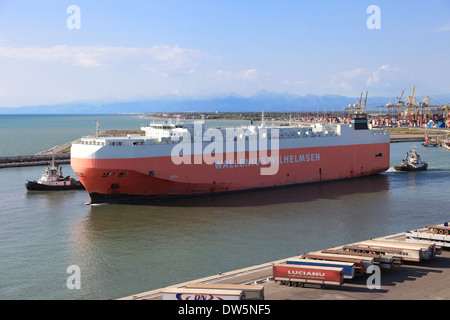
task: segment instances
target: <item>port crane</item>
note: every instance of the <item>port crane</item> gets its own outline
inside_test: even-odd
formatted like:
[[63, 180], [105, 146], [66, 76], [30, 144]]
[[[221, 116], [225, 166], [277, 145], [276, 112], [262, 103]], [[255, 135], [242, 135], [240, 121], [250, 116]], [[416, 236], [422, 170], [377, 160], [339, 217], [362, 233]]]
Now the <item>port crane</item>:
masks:
[[368, 92], [367, 90], [366, 93], [365, 99], [366, 100], [362, 101], [363, 92], [361, 92], [361, 94], [360, 98], [358, 102], [352, 105], [351, 104], [347, 107], [349, 108], [344, 108], [344, 110], [351, 110], [352, 114], [361, 110], [364, 112], [366, 108]]
[[[422, 113], [428, 120], [430, 120], [432, 116], [432, 114], [438, 114], [442, 113], [442, 119], [445, 119], [445, 126], [448, 127], [450, 116], [449, 112], [450, 106], [450, 104], [444, 105], [433, 99], [428, 96], [423, 99], [419, 101], [419, 106]], [[436, 104], [432, 104], [431, 105], [430, 100], [434, 102]]]
[[412, 92], [412, 94], [406, 98], [406, 101], [403, 101], [402, 98], [404, 94], [405, 90], [405, 88], [403, 88], [403, 90], [401, 94], [397, 99], [397, 103], [394, 104], [390, 102], [387, 105], [388, 108], [392, 108], [397, 110], [397, 114], [399, 119], [406, 119], [411, 110], [410, 109], [415, 105], [416, 101], [414, 94], [415, 90], [415, 86], [414, 85]]
[[[392, 108], [397, 110], [398, 120], [407, 121], [411, 124], [411, 123], [415, 123], [419, 126], [422, 126], [422, 124], [427, 122], [431, 119], [433, 114], [438, 114], [436, 113], [442, 112], [442, 118], [448, 121], [449, 119], [449, 112], [450, 106], [441, 104], [428, 96], [423, 99], [418, 101], [418, 99], [414, 96], [415, 92], [415, 86], [414, 84], [411, 95], [407, 97], [404, 102], [402, 99], [405, 90], [404, 88], [399, 98], [397, 98], [397, 104], [389, 103], [387, 105], [388, 108]], [[430, 102], [430, 100], [438, 104], [432, 105]]]

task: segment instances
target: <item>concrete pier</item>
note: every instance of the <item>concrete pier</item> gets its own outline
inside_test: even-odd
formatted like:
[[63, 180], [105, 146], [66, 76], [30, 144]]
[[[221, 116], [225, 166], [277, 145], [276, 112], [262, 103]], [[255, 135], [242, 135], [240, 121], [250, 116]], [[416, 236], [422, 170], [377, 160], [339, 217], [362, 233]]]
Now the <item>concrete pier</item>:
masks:
[[425, 138], [423, 137], [399, 137], [391, 136], [390, 141], [390, 143], [410, 142], [421, 142], [425, 141]]
[[20, 167], [31, 166], [47, 166], [51, 162], [53, 157], [55, 158], [55, 164], [70, 164], [70, 148], [72, 144], [79, 140], [75, 140], [75, 141], [52, 147], [51, 149], [44, 151], [38, 153], [34, 155], [19, 155], [4, 157], [0, 157], [0, 168]]
[[[367, 283], [371, 283], [370, 274], [359, 276], [345, 281], [342, 286], [328, 286], [322, 289], [304, 287], [304, 288], [281, 285], [272, 280], [273, 265], [285, 262], [289, 258], [228, 272], [183, 283], [175, 284], [170, 288], [182, 288], [191, 283], [226, 284], [256, 284], [264, 286], [265, 300], [446, 300], [450, 299], [450, 253], [449, 248], [445, 248], [440, 253], [432, 258], [416, 262], [406, 261], [389, 269], [381, 269], [380, 281], [381, 287], [372, 289]], [[125, 297], [118, 300], [161, 300], [163, 288], [158, 289]], [[402, 242], [406, 240], [406, 233], [401, 233], [371, 240]]]
[[70, 153], [58, 153], [56, 154], [49, 154], [27, 155], [23, 156], [19, 155], [10, 157], [0, 157], [0, 168], [20, 167], [31, 166], [46, 166], [51, 162], [53, 157], [55, 158], [55, 164], [66, 164], [70, 163]]

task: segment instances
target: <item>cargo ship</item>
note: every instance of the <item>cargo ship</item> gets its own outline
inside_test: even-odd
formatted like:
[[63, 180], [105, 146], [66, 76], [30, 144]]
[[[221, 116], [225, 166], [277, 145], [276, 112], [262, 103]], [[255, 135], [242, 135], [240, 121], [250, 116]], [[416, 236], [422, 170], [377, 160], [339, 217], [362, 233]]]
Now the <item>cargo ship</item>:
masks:
[[304, 126], [300, 124], [279, 125], [266, 124], [263, 114], [260, 123], [237, 127], [207, 127], [204, 120], [192, 121], [181, 120], [155, 121], [141, 128], [143, 135], [101, 136], [98, 131], [92, 136], [82, 138], [71, 147], [71, 166], [90, 196], [90, 203], [123, 203], [158, 198], [216, 194], [352, 178], [378, 174], [387, 170], [390, 163], [390, 131], [369, 128], [366, 113], [354, 112], [349, 125], [329, 123]]

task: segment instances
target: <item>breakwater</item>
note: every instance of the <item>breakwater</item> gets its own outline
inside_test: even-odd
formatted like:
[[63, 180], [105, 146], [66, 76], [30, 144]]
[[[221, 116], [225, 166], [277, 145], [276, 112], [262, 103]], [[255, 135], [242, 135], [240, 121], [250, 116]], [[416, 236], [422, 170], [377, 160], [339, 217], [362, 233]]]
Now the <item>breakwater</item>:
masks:
[[425, 137], [416, 137], [418, 136], [412, 137], [399, 137], [391, 136], [390, 141], [392, 143], [409, 142], [421, 142], [425, 141]]
[[31, 166], [48, 165], [52, 160], [54, 156], [56, 164], [70, 164], [70, 153], [59, 153], [57, 154], [49, 154], [27, 155], [23, 155], [25, 156], [20, 155], [5, 157], [0, 157], [0, 168], [18, 167]]

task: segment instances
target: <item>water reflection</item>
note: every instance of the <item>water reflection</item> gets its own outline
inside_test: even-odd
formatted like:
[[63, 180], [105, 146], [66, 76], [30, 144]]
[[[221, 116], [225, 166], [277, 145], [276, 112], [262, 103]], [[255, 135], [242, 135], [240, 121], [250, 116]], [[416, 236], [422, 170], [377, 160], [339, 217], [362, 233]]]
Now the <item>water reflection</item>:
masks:
[[[289, 187], [278, 189], [226, 194], [216, 196], [159, 200], [139, 205], [133, 204], [107, 204], [88, 206], [89, 213], [85, 220], [79, 222], [76, 233], [78, 240], [86, 242], [108, 239], [125, 243], [130, 240], [147, 243], [160, 243], [161, 239], [169, 238], [171, 242], [183, 237], [183, 242], [189, 242], [196, 238], [210, 236], [209, 241], [217, 237], [217, 233], [235, 234], [236, 238], [242, 238], [244, 232], [248, 235], [259, 235], [278, 227], [288, 230], [292, 227], [292, 232], [297, 233], [298, 229], [322, 218], [332, 222], [335, 226], [340, 225], [345, 226], [350, 216], [357, 215], [365, 216], [370, 209], [365, 203], [375, 194], [382, 198], [388, 191], [388, 178], [384, 175], [340, 181]], [[294, 224], [286, 229], [286, 223], [289, 219]], [[353, 207], [355, 213], [347, 208]]]
[[[245, 207], [264, 206], [291, 203], [298, 203], [326, 199], [337, 198], [341, 196], [363, 193], [370, 193], [383, 191], [387, 191], [389, 185], [387, 176], [382, 174], [373, 176], [344, 180], [291, 186], [269, 189], [203, 196], [195, 196], [175, 198], [156, 199], [152, 200], [134, 202], [127, 205], [138, 206], [173, 207]], [[125, 206], [121, 204], [117, 205], [92, 205], [92, 213], [102, 212], [116, 206]]]
[[[95, 279], [95, 289], [122, 281], [136, 285], [135, 293], [249, 265], [270, 261], [310, 250], [323, 248], [342, 241], [341, 237], [356, 237], [366, 226], [374, 223], [370, 207], [364, 203], [371, 203], [370, 196], [379, 195], [382, 199], [388, 190], [388, 178], [384, 174], [371, 177], [242, 193], [204, 197], [160, 200], [140, 205], [104, 205], [86, 206], [89, 212], [86, 218], [73, 225], [71, 260], [88, 272], [86, 278]], [[322, 234], [331, 229], [336, 232], [318, 238], [317, 233]], [[120, 271], [137, 269], [136, 273], [125, 273]], [[349, 228], [348, 223], [352, 219], [356, 227]], [[168, 272], [176, 276], [170, 279], [164, 275]], [[315, 239], [313, 243], [308, 240], [299, 243], [299, 239]], [[142, 284], [143, 274], [148, 284]], [[110, 268], [118, 269], [112, 273]]]
[[34, 191], [26, 190], [25, 196], [25, 200], [29, 201], [35, 205], [40, 207], [41, 209], [46, 208], [50, 210], [56, 210], [66, 208], [69, 203], [77, 203], [78, 200], [85, 198], [84, 202], [79, 203], [84, 203], [89, 200], [89, 196], [85, 190], [77, 190], [55, 191]]

